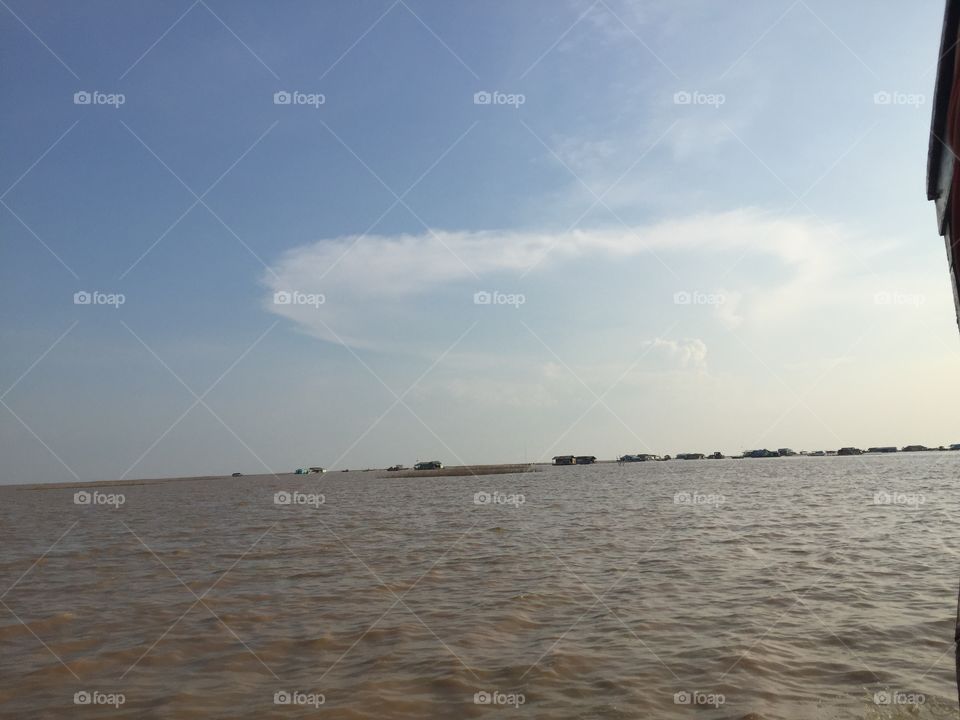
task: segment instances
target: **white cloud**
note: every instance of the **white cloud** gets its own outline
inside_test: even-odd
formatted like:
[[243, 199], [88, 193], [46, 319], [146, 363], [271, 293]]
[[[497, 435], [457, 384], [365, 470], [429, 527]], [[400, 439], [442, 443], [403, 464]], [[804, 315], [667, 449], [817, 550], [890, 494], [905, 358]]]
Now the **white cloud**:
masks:
[[714, 311], [718, 319], [725, 328], [734, 329], [741, 325], [743, 321], [743, 317], [740, 313], [740, 304], [743, 298], [742, 293], [734, 291], [726, 291], [722, 290], [717, 294], [723, 297], [723, 302], [714, 306]]
[[658, 359], [668, 367], [681, 369], [702, 371], [706, 370], [707, 347], [701, 339], [693, 339], [673, 340], [661, 338], [657, 338], [644, 344], [649, 348], [653, 359]]
[[[524, 290], [523, 274], [529, 271], [529, 279], [549, 280], [565, 263], [642, 258], [645, 268], [655, 264], [681, 290], [692, 289], [687, 281], [690, 262], [709, 263], [718, 282], [737, 280], [738, 288], [722, 292], [728, 301], [715, 309], [715, 316], [728, 329], [747, 322], [781, 322], [789, 314], [817, 309], [849, 296], [852, 287], [831, 281], [841, 269], [840, 250], [854, 254], [871, 246], [842, 228], [798, 218], [775, 217], [756, 210], [748, 209], [702, 215], [627, 228], [576, 229], [563, 232], [533, 231], [432, 231], [416, 235], [345, 237], [317, 241], [285, 252], [262, 280], [271, 292], [266, 309], [294, 321], [306, 332], [328, 340], [340, 339], [354, 346], [383, 347], [415, 343], [443, 309], [450, 307], [451, 292], [468, 307], [476, 289]], [[286, 290], [323, 294], [327, 301], [321, 305], [273, 304], [273, 292]], [[566, 276], [558, 282], [557, 292], [563, 292]], [[722, 291], [700, 286], [705, 293]]]

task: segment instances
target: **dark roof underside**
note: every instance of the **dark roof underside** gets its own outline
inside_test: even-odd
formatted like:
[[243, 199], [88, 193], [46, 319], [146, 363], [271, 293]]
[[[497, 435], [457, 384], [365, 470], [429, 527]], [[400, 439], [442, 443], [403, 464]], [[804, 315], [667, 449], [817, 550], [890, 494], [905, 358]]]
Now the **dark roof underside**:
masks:
[[960, 25], [960, 0], [946, 0], [945, 15], [939, 55], [939, 64], [935, 89], [928, 160], [927, 185], [928, 199], [932, 200], [938, 198], [938, 183], [943, 150], [942, 141], [946, 139], [947, 115], [954, 83], [954, 74], [958, 33]]

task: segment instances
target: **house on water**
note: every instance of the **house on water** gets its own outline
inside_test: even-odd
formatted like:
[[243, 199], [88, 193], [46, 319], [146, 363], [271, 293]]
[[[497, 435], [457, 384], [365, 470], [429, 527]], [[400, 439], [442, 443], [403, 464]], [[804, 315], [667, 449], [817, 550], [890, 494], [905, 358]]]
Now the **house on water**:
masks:
[[621, 463], [638, 462], [643, 462], [659, 460], [660, 456], [653, 454], [644, 454], [626, 454], [617, 459]]
[[580, 465], [593, 464], [596, 460], [596, 456], [581, 456], [566, 455], [562, 456], [557, 456], [553, 457], [553, 465]]

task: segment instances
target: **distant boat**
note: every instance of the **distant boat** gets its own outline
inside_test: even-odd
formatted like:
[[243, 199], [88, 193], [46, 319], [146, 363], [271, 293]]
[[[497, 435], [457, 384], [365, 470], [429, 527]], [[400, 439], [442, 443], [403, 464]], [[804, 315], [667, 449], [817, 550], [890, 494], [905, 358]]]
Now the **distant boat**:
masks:
[[401, 464], [398, 464], [387, 468], [388, 471], [400, 471], [405, 469], [405, 466]]
[[701, 460], [705, 458], [705, 455], [700, 453], [684, 453], [676, 455], [676, 459], [681, 460]]
[[923, 452], [931, 449], [925, 446], [921, 445], [910, 445], [902, 448], [902, 452]]
[[594, 464], [597, 458], [594, 456], [576, 456], [576, 464], [581, 465]]
[[798, 454], [790, 448], [780, 448], [777, 452], [778, 456], [785, 457], [795, 456]]
[[874, 447], [868, 448], [867, 453], [894, 453], [898, 452], [898, 448], [891, 446], [884, 446], [880, 447]]
[[443, 464], [439, 461], [436, 460], [432, 461], [427, 461], [416, 463], [413, 470], [438, 470], [443, 468]]
[[742, 454], [744, 458], [766, 458], [779, 457], [779, 453], [777, 452], [765, 449], [760, 449], [758, 450], [746, 451]]

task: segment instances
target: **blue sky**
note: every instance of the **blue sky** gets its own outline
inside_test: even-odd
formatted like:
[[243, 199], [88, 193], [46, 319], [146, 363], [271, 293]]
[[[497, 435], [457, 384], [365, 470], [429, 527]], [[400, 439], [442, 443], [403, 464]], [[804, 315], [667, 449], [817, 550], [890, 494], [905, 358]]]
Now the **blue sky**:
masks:
[[[438, 457], [449, 463], [537, 460], [561, 453], [737, 451], [754, 447], [957, 443], [957, 337], [943, 249], [924, 190], [925, 161], [942, 3], [649, 0], [452, 3], [430, 1], [116, 4], [8, 1], [0, 11], [3, 63], [2, 272], [4, 352], [0, 360], [3, 483], [284, 470], [307, 464], [357, 468]], [[123, 294], [123, 305], [74, 304], [75, 292]], [[122, 95], [123, 104], [75, 104], [77, 92]], [[323, 97], [322, 104], [276, 104], [278, 91]], [[477, 292], [495, 293], [491, 304], [475, 304]]]

